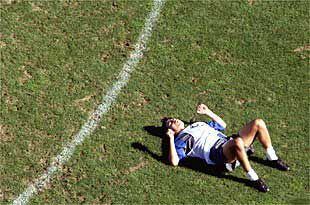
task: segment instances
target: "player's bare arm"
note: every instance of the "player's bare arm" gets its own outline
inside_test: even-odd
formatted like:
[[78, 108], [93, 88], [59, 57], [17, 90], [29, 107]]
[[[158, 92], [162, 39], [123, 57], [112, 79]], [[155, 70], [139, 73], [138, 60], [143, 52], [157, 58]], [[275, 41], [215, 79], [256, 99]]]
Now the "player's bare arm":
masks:
[[166, 134], [169, 139], [169, 161], [171, 165], [176, 166], [177, 166], [179, 162], [179, 158], [177, 154], [174, 142], [174, 137], [175, 133], [172, 129], [168, 129]]
[[211, 119], [219, 124], [224, 128], [226, 128], [227, 125], [226, 124], [222, 118], [221, 118], [210, 110], [205, 104], [201, 104], [197, 106], [197, 113], [199, 114], [203, 114], [209, 116]]

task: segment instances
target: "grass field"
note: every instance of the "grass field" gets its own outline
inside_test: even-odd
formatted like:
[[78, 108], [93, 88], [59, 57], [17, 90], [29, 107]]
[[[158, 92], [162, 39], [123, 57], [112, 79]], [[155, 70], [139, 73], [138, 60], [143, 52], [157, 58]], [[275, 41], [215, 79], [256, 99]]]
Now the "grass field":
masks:
[[[164, 6], [143, 58], [132, 75], [128, 84], [122, 91], [112, 108], [103, 118], [97, 130], [78, 147], [71, 159], [53, 179], [46, 190], [34, 196], [30, 202], [34, 204], [75, 204], [79, 203], [96, 204], [233, 204], [237, 203], [256, 204], [306, 204], [310, 202], [309, 184], [309, 73], [310, 44], [309, 39], [309, 15], [310, 3], [306, 1], [206, 1], [185, 1], [168, 0]], [[64, 144], [70, 141], [100, 102], [102, 97], [115, 80], [134, 45], [152, 6], [152, 1], [109, 1], [6, 1], [1, 1], [0, 48], [1, 56], [0, 181], [0, 203], [10, 203], [49, 166], [52, 159], [61, 151]], [[291, 172], [281, 172], [258, 163], [265, 155], [257, 142], [255, 146], [257, 159], [250, 161], [257, 173], [265, 179], [271, 190], [265, 195], [245, 185], [245, 176], [241, 168], [228, 175], [218, 177], [207, 171], [185, 167], [171, 167], [162, 161], [163, 145], [162, 139], [145, 130], [146, 126], [159, 126], [161, 117], [174, 116], [188, 121], [195, 116], [195, 107], [198, 102], [203, 102], [228, 123], [227, 135], [234, 133], [249, 120], [260, 117], [266, 121], [275, 147], [280, 156], [290, 164]]]

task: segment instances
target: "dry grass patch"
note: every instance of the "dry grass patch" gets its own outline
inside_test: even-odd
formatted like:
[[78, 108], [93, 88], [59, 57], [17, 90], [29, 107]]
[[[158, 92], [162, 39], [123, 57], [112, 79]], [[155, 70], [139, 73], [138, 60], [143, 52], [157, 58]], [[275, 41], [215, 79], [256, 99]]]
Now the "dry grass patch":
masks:
[[14, 136], [10, 133], [9, 128], [7, 125], [0, 124], [0, 142], [10, 142], [14, 140]]
[[310, 51], [310, 45], [304, 45], [306, 46], [299, 47], [293, 50], [295, 52], [309, 51]]
[[248, 4], [252, 6], [255, 2], [255, 0], [248, 0]]
[[[32, 75], [26, 70], [23, 70], [23, 72], [22, 76], [18, 79], [19, 83], [23, 85], [24, 84], [29, 80], [32, 79]], [[22, 69], [26, 68], [24, 67], [26, 66], [22, 66]]]
[[78, 99], [74, 101], [74, 105], [80, 109], [81, 111], [86, 112], [88, 111], [84, 108], [85, 103], [89, 101], [96, 95], [92, 94], [89, 94], [91, 95], [88, 95], [80, 99]]
[[231, 54], [226, 51], [216, 51], [218, 52], [213, 52], [211, 55], [211, 59], [212, 59], [219, 63], [223, 65], [231, 64], [235, 64], [235, 60], [232, 56]]
[[129, 174], [138, 170], [144, 167], [146, 167], [144, 166], [148, 163], [144, 161], [139, 162], [137, 165], [136, 165], [132, 167], [130, 167], [127, 171], [126, 169], [124, 173], [126, 174]]

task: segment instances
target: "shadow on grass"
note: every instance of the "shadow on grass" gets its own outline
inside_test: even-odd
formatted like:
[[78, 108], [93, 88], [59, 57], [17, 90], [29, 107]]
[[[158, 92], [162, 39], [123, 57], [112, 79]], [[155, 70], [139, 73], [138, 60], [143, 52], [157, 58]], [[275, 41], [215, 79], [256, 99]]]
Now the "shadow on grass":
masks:
[[[224, 166], [218, 166], [208, 165], [204, 160], [199, 158], [187, 157], [186, 159], [181, 161], [179, 165], [179, 166], [183, 167], [199, 172], [220, 178], [228, 179], [239, 183], [242, 183], [247, 186], [252, 187], [249, 180], [244, 178], [240, 178], [235, 176], [233, 176], [224, 172]], [[150, 134], [157, 137], [161, 138], [162, 140], [161, 148], [162, 154], [161, 156], [153, 152], [147, 147], [141, 143], [137, 142], [132, 143], [132, 147], [140, 151], [150, 155], [152, 157], [158, 161], [159, 161], [167, 165], [169, 165], [168, 158], [168, 154], [169, 142], [167, 138], [163, 137], [164, 135], [163, 131], [161, 127], [151, 126], [145, 126], [144, 129], [146, 131]]]
[[250, 156], [249, 159], [250, 160], [263, 165], [269, 167], [277, 169], [276, 165], [275, 164], [271, 164], [267, 162], [269, 161], [263, 159], [256, 156]]

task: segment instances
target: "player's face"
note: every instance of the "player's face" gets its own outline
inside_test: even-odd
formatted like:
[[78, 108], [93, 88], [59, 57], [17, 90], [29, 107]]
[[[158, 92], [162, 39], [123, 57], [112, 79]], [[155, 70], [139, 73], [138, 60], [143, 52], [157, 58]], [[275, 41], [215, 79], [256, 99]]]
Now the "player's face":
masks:
[[180, 132], [179, 131], [184, 129], [184, 124], [181, 120], [174, 118], [167, 120], [166, 124], [167, 128], [171, 129], [176, 132]]

